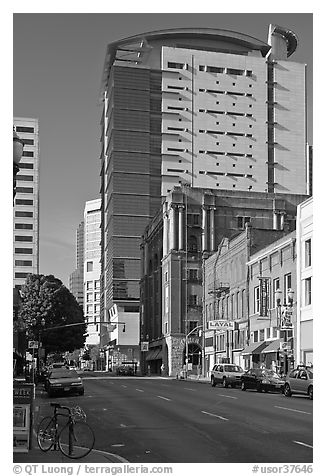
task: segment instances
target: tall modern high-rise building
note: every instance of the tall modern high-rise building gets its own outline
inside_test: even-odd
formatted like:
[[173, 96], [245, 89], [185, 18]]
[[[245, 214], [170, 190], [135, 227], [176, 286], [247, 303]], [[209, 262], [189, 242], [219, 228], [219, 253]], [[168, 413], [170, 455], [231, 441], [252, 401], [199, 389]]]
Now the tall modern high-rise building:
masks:
[[161, 200], [179, 184], [209, 189], [296, 194], [305, 194], [307, 189], [306, 140], [306, 65], [290, 60], [297, 47], [297, 37], [291, 30], [270, 24], [267, 42], [236, 32], [217, 29], [187, 28], [155, 31], [126, 38], [108, 45], [103, 72], [101, 98], [103, 102], [101, 151], [102, 245], [101, 305], [102, 319], [113, 304], [117, 304], [120, 317], [132, 309], [136, 318], [139, 307], [140, 238], [146, 226], [160, 206]]
[[86, 202], [84, 210], [84, 255], [83, 259], [84, 263], [83, 269], [84, 269], [84, 312], [86, 324], [88, 322], [87, 331], [88, 335], [86, 339], [86, 344], [100, 344], [100, 332], [106, 329], [100, 327], [100, 285], [101, 265], [100, 261], [101, 253], [100, 243], [101, 235], [100, 227], [101, 221], [101, 199], [96, 199]]
[[13, 121], [15, 130], [18, 135], [24, 142], [24, 148], [22, 158], [19, 165], [20, 170], [16, 177], [17, 184], [14, 205], [14, 217], [13, 221], [14, 231], [14, 287], [20, 289], [25, 282], [27, 275], [31, 273], [39, 273], [39, 164], [40, 160], [39, 153], [39, 124], [38, 119], [30, 118], [15, 117]]
[[79, 225], [76, 231], [76, 268], [73, 273], [70, 274], [69, 279], [69, 289], [76, 299], [79, 304], [84, 308], [84, 222], [82, 221]]

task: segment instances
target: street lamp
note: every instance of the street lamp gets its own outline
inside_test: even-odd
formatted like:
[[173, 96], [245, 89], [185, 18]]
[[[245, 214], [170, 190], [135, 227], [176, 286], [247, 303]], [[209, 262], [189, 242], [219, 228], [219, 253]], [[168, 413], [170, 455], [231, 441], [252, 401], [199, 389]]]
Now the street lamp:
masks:
[[282, 296], [282, 292], [279, 288], [275, 291], [275, 295], [277, 311], [277, 326], [280, 331], [284, 333], [284, 350], [285, 364], [284, 369], [286, 374], [288, 370], [288, 332], [293, 330], [292, 316], [293, 314], [293, 305], [294, 291], [290, 288], [286, 292], [287, 300], [284, 296], [284, 301], [281, 305]]
[[185, 340], [185, 355], [186, 365], [185, 376], [186, 380], [188, 376], [188, 364], [189, 352], [188, 341], [188, 337], [197, 330], [203, 327], [203, 325], [199, 325], [194, 328], [186, 335]]
[[[38, 350], [37, 369], [37, 373], [39, 373], [40, 367], [40, 353], [41, 341], [41, 337], [42, 331], [45, 326], [45, 320], [43, 317], [40, 321], [41, 327], [38, 328]], [[33, 318], [31, 321], [34, 328], [36, 328], [38, 325], [36, 318]], [[34, 347], [33, 349], [33, 383], [34, 381]]]

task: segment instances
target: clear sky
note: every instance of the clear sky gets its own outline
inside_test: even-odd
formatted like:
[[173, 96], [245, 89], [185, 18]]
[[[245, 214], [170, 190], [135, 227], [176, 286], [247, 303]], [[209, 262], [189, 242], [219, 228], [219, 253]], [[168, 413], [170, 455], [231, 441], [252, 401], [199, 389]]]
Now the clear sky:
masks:
[[70, 273], [75, 269], [75, 235], [77, 227], [82, 219], [85, 202], [99, 197], [100, 149], [100, 118], [99, 93], [105, 53], [107, 44], [128, 36], [158, 29], [185, 27], [207, 27], [231, 30], [247, 34], [267, 42], [268, 26], [273, 23], [289, 28], [298, 35], [298, 50], [292, 55], [291, 60], [307, 64], [308, 122], [308, 139], [312, 144], [312, 65], [313, 55], [312, 14], [306, 13], [125, 13], [15, 13], [13, 17], [13, 115], [20, 117], [35, 117], [39, 119], [40, 129], [40, 273], [57, 275], [67, 286]]

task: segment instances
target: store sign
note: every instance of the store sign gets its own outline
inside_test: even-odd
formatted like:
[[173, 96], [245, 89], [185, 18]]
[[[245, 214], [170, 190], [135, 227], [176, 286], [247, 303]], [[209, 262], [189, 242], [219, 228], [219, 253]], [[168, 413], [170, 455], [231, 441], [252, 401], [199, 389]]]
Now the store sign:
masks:
[[208, 321], [208, 329], [221, 330], [235, 330], [235, 325], [237, 324], [233, 321], [223, 320], [214, 320], [212, 321]]
[[289, 330], [293, 329], [292, 318], [293, 312], [292, 308], [288, 309], [285, 309], [282, 313], [281, 320], [281, 324], [280, 329], [283, 330]]
[[259, 280], [259, 315], [262, 317], [266, 317], [268, 316], [268, 312], [269, 306], [268, 307], [269, 293], [269, 278], [260, 277]]
[[289, 342], [280, 342], [280, 351], [287, 351], [291, 349], [291, 343]]

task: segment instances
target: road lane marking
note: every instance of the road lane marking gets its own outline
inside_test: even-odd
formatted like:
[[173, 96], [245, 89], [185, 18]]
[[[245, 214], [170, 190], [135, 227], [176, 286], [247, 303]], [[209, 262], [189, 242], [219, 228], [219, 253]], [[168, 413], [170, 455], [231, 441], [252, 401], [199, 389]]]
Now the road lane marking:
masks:
[[310, 445], [302, 442], [293, 440], [293, 442], [299, 445], [300, 445], [313, 449], [313, 446]]
[[129, 388], [125, 385], [120, 385], [124, 388]]
[[112, 444], [111, 447], [123, 447], [126, 445], [124, 444]]
[[204, 411], [200, 411], [203, 413], [207, 415], [212, 416], [218, 418], [222, 420], [228, 421], [229, 420], [221, 416], [211, 413]]
[[144, 392], [144, 390], [136, 388], [136, 391], [143, 392]]
[[167, 401], [171, 401], [171, 399], [158, 395], [156, 396], [159, 398]]
[[312, 413], [307, 412], [298, 410], [285, 407], [277, 406], [275, 406], [273, 407], [277, 408], [290, 411], [306, 414], [311, 415]]
[[184, 387], [185, 390], [193, 391], [197, 391], [195, 389]]
[[238, 397], [232, 396], [222, 394], [218, 394], [216, 395], [220, 396], [233, 399], [238, 399]]

